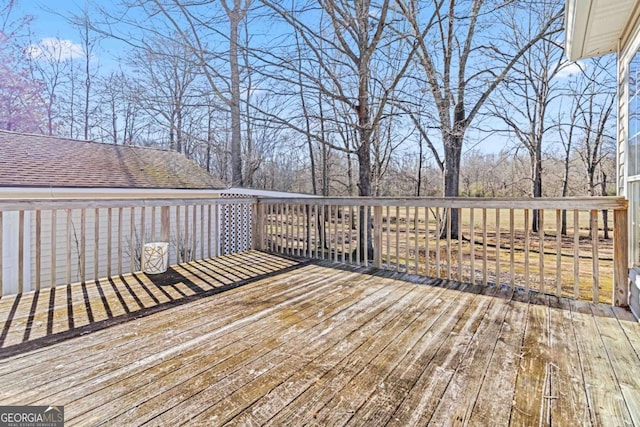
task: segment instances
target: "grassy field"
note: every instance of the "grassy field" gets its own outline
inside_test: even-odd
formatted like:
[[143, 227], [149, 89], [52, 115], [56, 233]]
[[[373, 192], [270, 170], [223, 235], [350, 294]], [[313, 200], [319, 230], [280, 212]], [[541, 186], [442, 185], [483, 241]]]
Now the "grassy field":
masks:
[[[524, 210], [514, 210], [511, 218], [511, 210], [473, 210], [473, 229], [471, 209], [461, 209], [461, 239], [453, 239], [439, 238], [443, 222], [437, 223], [445, 212], [418, 208], [383, 208], [382, 223], [382, 260], [384, 268], [469, 282], [506, 285], [566, 296], [577, 296], [581, 299], [592, 300], [596, 290], [600, 302], [610, 303], [612, 299], [613, 277], [613, 250], [612, 231], [605, 239], [602, 212], [598, 212], [598, 236], [597, 256], [594, 261], [593, 241], [589, 233], [590, 212], [580, 212], [575, 224], [573, 211], [567, 213], [567, 234], [561, 235], [555, 211], [545, 211], [543, 221], [544, 237], [538, 232], [526, 232]], [[336, 213], [335, 208], [324, 222], [325, 242], [323, 252], [320, 228], [311, 223], [311, 250], [323, 256], [355, 263], [356, 234], [355, 225], [347, 209]], [[307, 224], [302, 215], [297, 216], [290, 212], [288, 216], [280, 214], [268, 217], [267, 235], [276, 246], [288, 248], [293, 252], [306, 250]], [[578, 232], [578, 247], [577, 258], [574, 236]], [[609, 230], [614, 215], [609, 212]], [[533, 215], [530, 210], [528, 219], [530, 224]]]

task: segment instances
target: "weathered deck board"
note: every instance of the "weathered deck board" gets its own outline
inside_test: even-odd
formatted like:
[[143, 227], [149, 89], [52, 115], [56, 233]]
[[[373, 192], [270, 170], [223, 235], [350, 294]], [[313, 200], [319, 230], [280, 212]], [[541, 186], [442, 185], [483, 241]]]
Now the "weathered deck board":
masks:
[[622, 392], [609, 358], [608, 353], [597, 326], [596, 319], [591, 310], [591, 304], [572, 301], [572, 315], [577, 334], [576, 338], [581, 358], [584, 381], [589, 403], [592, 423], [596, 425], [633, 425], [630, 409]]
[[550, 333], [550, 351], [552, 363], [551, 368], [551, 417], [558, 425], [577, 424], [587, 426], [591, 425], [587, 395], [583, 382], [579, 350], [577, 346], [576, 335], [581, 331], [576, 331], [571, 320], [571, 308], [568, 300], [549, 296], [551, 308], [549, 313], [551, 326]]
[[528, 299], [526, 294], [514, 295], [521, 298], [508, 301], [509, 307], [501, 326], [500, 332], [486, 369], [486, 373], [473, 409], [470, 414], [469, 425], [478, 426], [494, 425], [492, 426], [508, 425], [513, 399], [517, 374], [519, 367], [521, 346], [525, 330], [523, 326], [528, 312]]
[[432, 425], [640, 425], [640, 382], [635, 374], [640, 368], [640, 326], [623, 310], [542, 295], [510, 291], [323, 262], [307, 263], [258, 252], [247, 253], [176, 265], [166, 277], [137, 274], [38, 292], [0, 300], [0, 401], [4, 404], [64, 404], [67, 425], [165, 425], [169, 424], [218, 425]]
[[525, 324], [521, 326], [525, 331], [521, 353], [520, 369], [517, 376], [514, 403], [511, 412], [510, 421], [517, 425], [548, 425], [550, 414], [550, 406], [549, 371], [550, 367], [549, 346], [549, 316], [546, 296], [538, 295], [529, 306], [528, 316]]

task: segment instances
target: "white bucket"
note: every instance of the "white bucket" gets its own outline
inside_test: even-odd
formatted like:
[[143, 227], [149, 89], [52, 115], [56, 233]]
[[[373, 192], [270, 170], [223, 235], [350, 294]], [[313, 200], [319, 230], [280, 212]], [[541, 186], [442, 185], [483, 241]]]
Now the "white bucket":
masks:
[[143, 248], [142, 261], [142, 270], [148, 274], [157, 274], [166, 272], [168, 265], [169, 244], [166, 242], [154, 242], [152, 243], [146, 243]]

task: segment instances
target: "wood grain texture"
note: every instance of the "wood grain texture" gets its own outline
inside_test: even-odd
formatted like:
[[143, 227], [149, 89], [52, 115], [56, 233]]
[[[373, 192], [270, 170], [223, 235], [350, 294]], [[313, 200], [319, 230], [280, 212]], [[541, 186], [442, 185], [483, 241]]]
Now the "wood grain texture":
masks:
[[302, 262], [257, 251], [177, 264], [163, 281], [140, 273], [68, 287], [68, 293], [50, 288], [0, 300], [0, 399], [5, 404], [46, 404], [51, 401], [64, 402], [67, 425], [165, 425], [185, 423], [200, 425], [427, 425], [630, 425], [639, 423], [640, 383], [634, 375], [640, 363], [640, 327], [625, 309], [518, 291], [427, 278], [418, 275], [336, 264], [333, 260]]

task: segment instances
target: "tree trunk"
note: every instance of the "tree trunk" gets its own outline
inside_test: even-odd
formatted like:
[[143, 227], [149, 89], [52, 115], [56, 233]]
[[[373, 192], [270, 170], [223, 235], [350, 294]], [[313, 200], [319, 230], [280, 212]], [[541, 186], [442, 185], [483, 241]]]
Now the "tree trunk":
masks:
[[[542, 197], [542, 151], [541, 142], [537, 141], [534, 145], [535, 149], [532, 161], [532, 195], [534, 198], [538, 198]], [[538, 232], [540, 224], [540, 210], [534, 209], [532, 213], [532, 232]]]
[[[610, 238], [608, 225], [608, 210], [604, 209], [602, 212], [603, 221], [604, 239], [608, 239]], [[601, 186], [602, 196], [606, 196], [607, 194], [607, 174], [603, 171], [602, 170], [602, 175]]]
[[238, 30], [240, 19], [236, 9], [230, 13], [228, 13], [230, 22], [230, 41], [229, 52], [231, 83], [231, 98], [230, 102], [231, 118], [231, 168], [232, 176], [231, 178], [233, 186], [243, 186], [241, 148], [241, 130], [240, 93], [240, 75], [238, 59]]
[[[460, 168], [461, 158], [461, 153], [463, 136], [461, 134], [455, 135], [451, 134], [448, 136], [449, 140], [445, 145], [444, 153], [445, 157], [444, 184], [444, 197], [459, 197], [459, 191]], [[446, 235], [447, 226], [446, 221], [451, 221], [451, 234], [452, 238], [458, 238], [459, 233], [458, 226], [459, 214], [458, 209], [451, 209], [451, 217], [446, 219], [443, 228], [440, 232], [441, 238]]]

